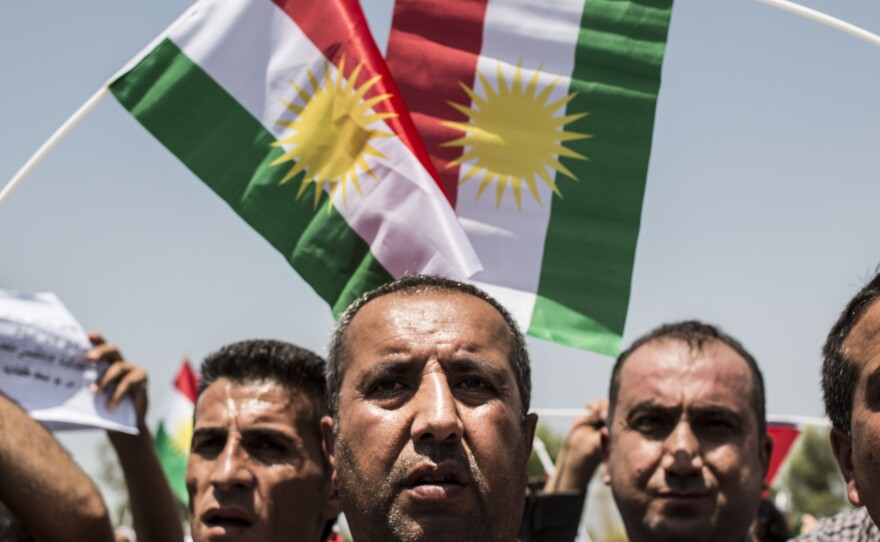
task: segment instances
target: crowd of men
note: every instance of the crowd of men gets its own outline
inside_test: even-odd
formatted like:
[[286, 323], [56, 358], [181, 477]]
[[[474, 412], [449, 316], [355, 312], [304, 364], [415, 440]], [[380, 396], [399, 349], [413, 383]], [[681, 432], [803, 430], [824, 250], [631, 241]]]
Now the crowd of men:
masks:
[[[601, 462], [606, 465], [606, 476], [630, 541], [751, 541], [772, 447], [766, 428], [764, 383], [757, 361], [738, 341], [710, 325], [695, 321], [663, 325], [638, 339], [616, 359], [606, 400], [593, 402], [572, 429], [543, 492], [528, 492], [526, 467], [538, 419], [529, 410], [531, 390], [529, 357], [524, 338], [509, 313], [491, 297], [471, 285], [415, 274], [376, 289], [355, 301], [337, 321], [325, 361], [310, 351], [279, 341], [253, 340], [228, 345], [204, 360], [195, 409], [194, 430], [187, 474], [190, 528], [193, 540], [324, 541], [340, 512], [344, 514], [355, 542], [410, 541], [553, 542], [574, 539], [588, 480]], [[832, 423], [831, 444], [853, 504], [861, 509], [825, 520], [802, 540], [880, 540], [880, 273], [849, 302], [825, 342], [822, 383], [825, 405]], [[43, 428], [0, 394], [0, 500], [8, 509], [0, 526], [6, 534], [43, 540], [113, 540], [108, 514], [96, 487]], [[129, 489], [135, 530], [140, 541], [183, 539], [178, 513], [146, 429], [146, 375], [103, 338], [94, 334], [89, 359], [112, 362], [97, 390], [114, 389], [113, 402], [130, 393], [136, 404], [140, 436], [111, 434]], [[13, 518], [24, 527], [12, 533]]]

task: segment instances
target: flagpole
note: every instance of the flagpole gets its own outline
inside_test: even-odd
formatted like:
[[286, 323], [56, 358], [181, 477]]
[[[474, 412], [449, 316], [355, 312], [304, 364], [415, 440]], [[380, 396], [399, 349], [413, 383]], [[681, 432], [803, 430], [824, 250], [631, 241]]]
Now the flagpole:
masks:
[[133, 66], [145, 57], [160, 41], [168, 36], [175, 28], [201, 8], [202, 2], [196, 1], [180, 16], [127, 63], [97, 91], [60, 127], [50, 137], [19, 170], [0, 192], [0, 206], [11, 193], [45, 157], [58, 142], [66, 136], [68, 132], [82, 120], [107, 94], [110, 83], [129, 70]]
[[852, 24], [831, 16], [819, 11], [796, 4], [788, 0], [756, 0], [758, 1], [802, 16], [826, 25], [854, 36], [880, 47], [880, 36], [879, 36]]
[[45, 157], [56, 144], [94, 108], [106, 95], [109, 89], [104, 85], [96, 92], [63, 124], [50, 137], [18, 171], [15, 175], [6, 185], [0, 193], [0, 206], [9, 195]]

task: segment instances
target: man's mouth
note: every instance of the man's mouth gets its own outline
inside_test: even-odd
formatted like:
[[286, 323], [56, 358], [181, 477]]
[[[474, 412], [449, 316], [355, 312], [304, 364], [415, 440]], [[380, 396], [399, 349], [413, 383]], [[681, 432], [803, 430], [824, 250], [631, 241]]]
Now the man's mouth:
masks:
[[468, 484], [468, 478], [465, 470], [456, 463], [451, 461], [445, 461], [437, 465], [431, 463], [419, 465], [408, 474], [404, 482], [405, 489], [414, 497], [421, 500], [444, 500], [452, 498], [462, 493]]
[[202, 523], [209, 527], [209, 529], [222, 529], [225, 533], [238, 532], [250, 528], [254, 523], [249, 514], [237, 509], [215, 508], [208, 511], [202, 515]]

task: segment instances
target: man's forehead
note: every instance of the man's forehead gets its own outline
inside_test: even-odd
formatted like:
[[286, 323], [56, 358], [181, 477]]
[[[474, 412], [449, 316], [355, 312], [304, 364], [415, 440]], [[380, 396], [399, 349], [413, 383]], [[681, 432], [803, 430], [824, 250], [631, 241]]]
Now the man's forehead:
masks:
[[755, 383], [747, 361], [734, 350], [721, 341], [704, 342], [700, 347], [693, 346], [684, 341], [672, 338], [659, 338], [638, 347], [625, 362], [620, 372], [620, 397], [668, 394], [685, 389], [707, 393], [740, 390], [751, 395]]
[[877, 357], [880, 352], [880, 300], [877, 300], [869, 307], [858, 321], [844, 342], [843, 347], [845, 357], [856, 362], [861, 362]]
[[352, 320], [346, 335], [346, 341], [353, 341], [361, 339], [363, 334], [368, 337], [377, 328], [392, 327], [401, 333], [412, 332], [431, 332], [433, 325], [454, 326], [467, 326], [480, 325], [483, 333], [500, 334], [509, 337], [511, 333], [501, 314], [490, 304], [484, 300], [464, 292], [441, 290], [428, 290], [416, 292], [394, 292], [375, 299], [365, 304]]
[[291, 420], [310, 419], [314, 418], [319, 408], [316, 400], [306, 393], [293, 390], [275, 381], [267, 379], [248, 381], [234, 381], [222, 376], [205, 389], [197, 399], [195, 411], [196, 419], [222, 419], [232, 417], [245, 417], [254, 421], [270, 417], [283, 416]]

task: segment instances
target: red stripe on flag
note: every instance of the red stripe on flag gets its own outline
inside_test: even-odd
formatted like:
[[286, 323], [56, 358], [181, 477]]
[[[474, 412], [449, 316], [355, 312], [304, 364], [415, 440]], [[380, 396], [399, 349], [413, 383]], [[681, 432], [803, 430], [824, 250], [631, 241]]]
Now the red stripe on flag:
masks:
[[468, 122], [467, 116], [450, 107], [449, 102], [470, 105], [471, 99], [461, 87], [461, 83], [473, 88], [478, 57], [482, 47], [484, 18], [488, 0], [475, 0], [455, 3], [455, 9], [450, 9], [448, 0], [396, 0], [393, 20], [386, 58], [424, 142], [430, 154], [450, 201], [456, 205], [459, 167], [447, 167], [448, 163], [462, 155], [463, 147], [441, 147], [442, 144], [462, 136], [460, 131], [443, 126], [438, 119], [461, 122]]
[[[343, 55], [345, 59], [344, 74], [347, 78], [360, 62], [364, 65], [356, 82], [358, 87], [377, 74], [382, 78], [366, 93], [366, 98], [388, 93], [392, 97], [375, 105], [373, 109], [378, 112], [391, 112], [399, 116], [384, 120], [393, 131], [410, 150], [443, 190], [431, 161], [389, 70], [372, 36], [358, 0], [273, 0], [294, 22], [325, 56], [329, 60], [338, 67]], [[454, 204], [448, 193], [447, 198]]]
[[198, 378], [190, 365], [188, 360], [184, 359], [179, 370], [174, 382], [175, 388], [181, 392], [186, 397], [195, 403], [198, 385]]
[[780, 467], [786, 458], [795, 441], [802, 431], [796, 424], [775, 422], [771, 422], [768, 426], [767, 433], [773, 440], [774, 444], [765, 481], [768, 487], [772, 482]]

